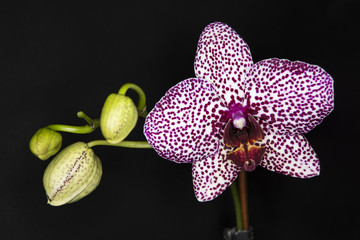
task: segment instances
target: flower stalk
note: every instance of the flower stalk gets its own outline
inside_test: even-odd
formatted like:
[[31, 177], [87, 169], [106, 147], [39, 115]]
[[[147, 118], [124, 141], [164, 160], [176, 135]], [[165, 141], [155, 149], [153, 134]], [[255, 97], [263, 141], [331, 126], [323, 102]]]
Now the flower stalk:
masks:
[[246, 171], [241, 171], [239, 175], [239, 192], [241, 209], [242, 217], [242, 224], [243, 222], [242, 230], [248, 230], [249, 228], [248, 212], [247, 195], [247, 186], [246, 175]]
[[243, 223], [242, 222], [242, 214], [240, 201], [239, 196], [240, 198], [236, 182], [233, 182], [230, 186], [230, 187], [232, 194], [234, 204], [236, 220], [236, 228], [238, 231], [242, 230]]
[[152, 148], [148, 142], [146, 141], [122, 141], [118, 143], [114, 144], [109, 142], [105, 140], [95, 140], [88, 143], [86, 144], [90, 147], [101, 145], [104, 146], [113, 146], [117, 147], [134, 148]]
[[242, 170], [239, 175], [238, 178], [238, 186], [235, 181], [230, 185], [230, 188], [232, 193], [234, 204], [236, 220], [236, 227], [237, 231], [248, 230], [249, 228], [248, 208], [247, 203], [247, 189], [246, 184], [247, 186], [246, 177], [246, 171]]
[[131, 83], [126, 83], [119, 89], [118, 94], [125, 95], [126, 95], [126, 92], [130, 89], [134, 90], [138, 95], [139, 96], [138, 101], [137, 108], [139, 116], [143, 117], [145, 118], [148, 113], [146, 109], [146, 97], [144, 92], [138, 85]]
[[83, 119], [89, 124], [87, 124], [83, 126], [77, 126], [58, 124], [52, 124], [47, 126], [47, 128], [52, 129], [50, 130], [65, 132], [80, 134], [85, 134], [93, 132], [96, 128], [100, 126], [100, 120], [98, 119], [93, 119], [86, 115], [84, 112], [80, 111], [77, 114], [78, 117]]

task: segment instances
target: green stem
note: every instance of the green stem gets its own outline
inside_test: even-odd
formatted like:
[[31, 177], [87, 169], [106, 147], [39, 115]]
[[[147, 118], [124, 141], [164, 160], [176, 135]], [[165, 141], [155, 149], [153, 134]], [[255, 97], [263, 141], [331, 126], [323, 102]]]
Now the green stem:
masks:
[[230, 188], [232, 193], [234, 203], [236, 219], [236, 227], [238, 231], [242, 230], [243, 228], [242, 214], [240, 202], [238, 190], [236, 182], [235, 181], [231, 184]]
[[146, 97], [144, 92], [138, 85], [131, 83], [127, 83], [123, 85], [118, 92], [118, 94], [126, 95], [126, 92], [130, 89], [134, 90], [138, 95], [139, 97], [137, 107], [138, 111], [140, 116], [145, 117], [146, 117], [147, 113], [146, 108]]
[[238, 180], [239, 178], [239, 195], [241, 208], [243, 228], [242, 230], [248, 230], [249, 228], [249, 223], [247, 197], [247, 190], [246, 171], [242, 170], [239, 175]]
[[93, 132], [96, 129], [93, 127], [88, 125], [80, 126], [75, 126], [59, 124], [51, 124], [53, 125], [49, 125], [46, 127], [55, 131], [59, 131], [72, 133], [81, 134], [85, 134]]
[[105, 140], [95, 140], [88, 143], [86, 144], [90, 147], [101, 145], [106, 146], [112, 146], [130, 148], [152, 148], [148, 142], [146, 141], [123, 141], [119, 143], [115, 144], [112, 144], [108, 142]]
[[81, 111], [80, 110], [77, 114], [78, 117], [83, 119], [87, 122], [89, 126], [94, 127], [96, 126], [96, 122], [94, 121], [100, 121], [95, 119], [96, 120], [94, 120], [85, 114], [85, 113]]
[[81, 134], [85, 134], [93, 132], [96, 128], [100, 126], [100, 119], [92, 119], [84, 113], [81, 111], [80, 110], [77, 114], [78, 117], [83, 119], [89, 124], [82, 126], [70, 126], [72, 125], [55, 124], [49, 125], [46, 127], [55, 131], [59, 131], [73, 133]]

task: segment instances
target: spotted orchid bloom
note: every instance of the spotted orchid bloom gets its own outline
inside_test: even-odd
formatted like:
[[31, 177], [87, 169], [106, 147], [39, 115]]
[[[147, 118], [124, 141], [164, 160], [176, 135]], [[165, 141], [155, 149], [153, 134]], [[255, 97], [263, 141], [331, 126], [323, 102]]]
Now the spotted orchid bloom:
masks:
[[192, 172], [195, 195], [199, 201], [209, 201], [221, 194], [236, 178], [240, 171], [252, 171], [259, 165], [269, 170], [298, 178], [307, 178], [319, 175], [320, 169], [318, 157], [303, 134], [309, 131], [322, 121], [332, 110], [334, 105], [333, 92], [333, 81], [330, 75], [317, 66], [298, 61], [293, 62], [274, 58], [264, 60], [254, 64], [247, 44], [232, 28], [223, 23], [216, 22], [206, 26], [199, 39], [195, 60], [195, 70], [196, 78], [189, 78], [172, 87], [156, 105], [146, 118], [144, 133], [149, 143], [161, 157], [179, 163], [192, 163]]

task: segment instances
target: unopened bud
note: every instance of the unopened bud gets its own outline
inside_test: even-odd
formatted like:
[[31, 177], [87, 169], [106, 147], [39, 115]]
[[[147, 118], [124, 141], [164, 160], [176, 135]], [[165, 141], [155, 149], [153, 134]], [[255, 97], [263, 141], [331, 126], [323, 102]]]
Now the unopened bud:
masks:
[[106, 140], [110, 143], [115, 144], [120, 142], [128, 136], [135, 126], [138, 118], [138, 114], [137, 109], [131, 98], [121, 94], [113, 94], [115, 93], [109, 95], [105, 102], [101, 112], [100, 121], [100, 125], [102, 133]]
[[65, 204], [74, 202], [79, 200], [91, 193], [99, 185], [102, 174], [102, 165], [100, 159], [96, 156], [91, 148], [89, 148], [87, 144], [82, 142], [77, 142], [64, 149], [50, 162], [45, 171], [43, 178], [43, 182], [48, 200], [48, 204], [55, 206], [59, 206]]
[[54, 155], [60, 150], [62, 143], [62, 138], [61, 134], [55, 131], [45, 127], [38, 130], [33, 136], [30, 141], [30, 142], [29, 146], [32, 153], [42, 160], [46, 160], [50, 157]]

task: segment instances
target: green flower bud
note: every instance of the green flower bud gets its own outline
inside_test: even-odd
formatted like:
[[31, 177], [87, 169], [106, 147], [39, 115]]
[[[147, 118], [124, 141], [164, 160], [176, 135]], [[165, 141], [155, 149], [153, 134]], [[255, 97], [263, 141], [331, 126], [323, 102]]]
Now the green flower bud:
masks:
[[48, 205], [57, 206], [77, 201], [91, 193], [99, 185], [102, 174], [102, 165], [100, 159], [96, 156], [91, 148], [89, 148], [87, 144], [82, 142], [77, 142], [64, 149], [50, 162], [45, 171], [43, 178], [43, 183], [48, 199]]
[[114, 93], [109, 95], [105, 102], [101, 112], [100, 121], [100, 125], [102, 133], [105, 138], [109, 143], [114, 144], [118, 143], [125, 139], [135, 126], [138, 118], [138, 114], [137, 109], [131, 98], [124, 95]]
[[62, 135], [59, 133], [55, 131], [45, 127], [38, 130], [33, 136], [30, 141], [30, 142], [29, 146], [32, 153], [42, 160], [46, 160], [53, 155], [54, 155], [60, 150], [62, 143]]

